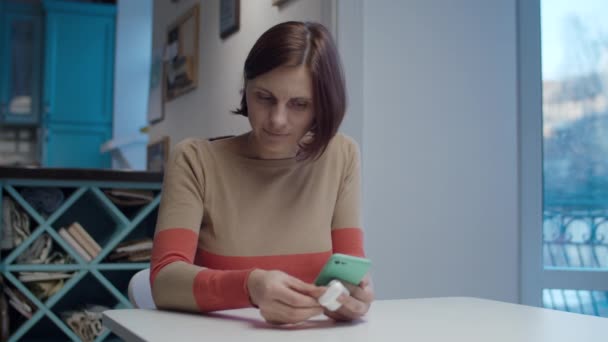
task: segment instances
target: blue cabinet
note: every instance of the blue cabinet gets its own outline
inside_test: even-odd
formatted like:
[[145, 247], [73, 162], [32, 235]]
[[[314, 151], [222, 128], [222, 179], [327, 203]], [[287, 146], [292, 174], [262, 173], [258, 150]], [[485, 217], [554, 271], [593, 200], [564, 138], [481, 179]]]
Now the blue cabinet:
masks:
[[105, 142], [111, 139], [111, 126], [105, 125], [53, 124], [48, 124], [45, 129], [44, 136], [43, 163], [46, 167], [79, 168], [107, 168], [111, 163], [111, 156], [108, 154], [100, 154], [99, 150], [101, 145]]
[[55, 0], [43, 0], [39, 2], [23, 2], [0, 0], [0, 126], [34, 126], [40, 128], [39, 146], [42, 167], [111, 168], [111, 156], [100, 152], [101, 145], [112, 138], [113, 118], [113, 99], [116, 5], [111, 5]]
[[112, 122], [113, 100], [113, 74], [115, 22], [115, 8], [111, 6], [45, 1], [44, 5], [45, 9], [45, 45], [44, 104], [44, 122], [56, 123], [107, 124]]
[[18, 3], [6, 1], [0, 1], [0, 76], [0, 123], [7, 125], [36, 125], [39, 121], [41, 105], [40, 103], [42, 63], [42, 14], [39, 7], [28, 3]]
[[45, 15], [43, 105], [44, 109], [42, 120], [44, 134], [43, 155], [43, 165], [51, 167], [70, 167], [107, 168], [111, 167], [111, 157], [100, 152], [101, 145], [112, 137], [113, 99], [113, 81], [115, 38], [115, 6], [67, 2], [51, 0], [42, 2]]

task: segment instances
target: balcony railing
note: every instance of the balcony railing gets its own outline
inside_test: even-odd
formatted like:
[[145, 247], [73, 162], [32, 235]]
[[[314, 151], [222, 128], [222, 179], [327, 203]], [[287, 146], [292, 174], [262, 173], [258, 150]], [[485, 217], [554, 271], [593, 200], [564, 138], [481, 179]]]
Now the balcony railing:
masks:
[[[608, 272], [608, 210], [584, 209], [573, 207], [553, 207], [544, 211], [543, 224], [543, 255], [545, 267], [603, 269]], [[543, 305], [548, 308], [597, 316], [608, 317], [608, 293], [600, 291], [572, 289], [543, 289]]]

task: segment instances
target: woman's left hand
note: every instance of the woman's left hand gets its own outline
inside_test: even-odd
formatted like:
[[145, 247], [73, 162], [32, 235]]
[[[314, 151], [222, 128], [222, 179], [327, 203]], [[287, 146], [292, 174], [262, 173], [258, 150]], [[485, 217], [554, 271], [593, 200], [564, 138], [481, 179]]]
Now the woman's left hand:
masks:
[[343, 284], [350, 290], [350, 295], [343, 294], [337, 299], [342, 305], [338, 310], [334, 311], [324, 310], [325, 315], [337, 321], [350, 321], [358, 319], [365, 315], [368, 311], [374, 299], [374, 294], [369, 275], [366, 275], [358, 286], [346, 283]]

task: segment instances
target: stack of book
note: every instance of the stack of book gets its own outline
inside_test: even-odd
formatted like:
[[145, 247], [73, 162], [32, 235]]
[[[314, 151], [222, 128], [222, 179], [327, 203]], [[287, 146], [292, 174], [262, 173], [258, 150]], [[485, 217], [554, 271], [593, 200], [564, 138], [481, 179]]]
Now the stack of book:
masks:
[[151, 257], [152, 245], [152, 239], [148, 238], [138, 239], [134, 240], [126, 241], [118, 245], [114, 250], [108, 257], [108, 261], [123, 262], [145, 262], [149, 261]]
[[36, 282], [54, 280], [71, 278], [72, 273], [60, 272], [19, 272], [19, 280], [25, 283], [32, 282]]
[[104, 192], [112, 202], [120, 206], [138, 206], [146, 204], [150, 202], [154, 199], [154, 195], [153, 191], [148, 190], [130, 189], [112, 189], [104, 191]]
[[18, 246], [31, 235], [30, 228], [31, 224], [29, 216], [8, 196], [2, 200], [2, 212], [0, 224], [3, 228], [0, 237], [0, 250], [9, 250]]
[[17, 290], [13, 289], [8, 286], [3, 286], [3, 291], [7, 298], [10, 305], [18, 312], [28, 319], [31, 319], [33, 315], [36, 311], [36, 307], [27, 297]]
[[19, 272], [19, 279], [31, 292], [35, 296], [40, 300], [44, 300], [50, 297], [59, 291], [64, 285], [64, 280], [71, 278], [75, 273], [60, 272], [56, 272]]
[[101, 251], [101, 247], [78, 222], [74, 222], [67, 228], [64, 227], [60, 228], [58, 232], [65, 240], [85, 261], [89, 262], [95, 258]]

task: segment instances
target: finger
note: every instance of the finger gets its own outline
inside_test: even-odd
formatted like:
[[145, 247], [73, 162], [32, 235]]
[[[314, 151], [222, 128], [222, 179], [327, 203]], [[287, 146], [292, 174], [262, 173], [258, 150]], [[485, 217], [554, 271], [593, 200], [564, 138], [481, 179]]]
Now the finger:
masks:
[[289, 323], [297, 323], [305, 321], [311, 318], [323, 314], [323, 307], [318, 307], [316, 308], [307, 308], [289, 309], [286, 315], [286, 321]]
[[277, 300], [289, 306], [299, 308], [316, 308], [321, 307], [316, 298], [295, 291], [288, 287], [285, 287], [278, 291], [277, 291], [274, 297]]
[[319, 294], [319, 296], [324, 292], [318, 287], [312, 284], [304, 282], [294, 277], [289, 277], [287, 280], [287, 285], [288, 283], [289, 287], [298, 292], [312, 296]]
[[350, 291], [354, 291], [358, 286], [348, 282], [342, 281], [340, 282]]
[[357, 287], [353, 288], [350, 294], [353, 297], [357, 299], [362, 302], [369, 304], [370, 303], [374, 300], [374, 294], [372, 288], [368, 286], [364, 287], [365, 288]]
[[371, 278], [368, 273], [361, 281], [359, 284], [359, 287], [363, 287], [362, 288], [370, 285], [371, 283]]
[[323, 313], [323, 307], [311, 308], [295, 308], [280, 302], [276, 301], [269, 307], [263, 309], [262, 315], [269, 323], [274, 324], [298, 323]]
[[336, 320], [343, 321], [351, 321], [360, 317], [360, 316], [353, 312], [347, 307], [343, 305], [338, 309], [332, 313], [339, 319]]
[[370, 303], [372, 302], [374, 298], [373, 291], [371, 287], [367, 285], [365, 287], [357, 286], [353, 285], [349, 283], [344, 283], [345, 287], [349, 290], [351, 296], [360, 300], [366, 303]]
[[348, 317], [342, 314], [338, 311], [333, 311], [325, 310], [324, 313], [327, 316], [332, 319], [336, 321], [349, 321], [352, 320]]
[[351, 294], [355, 292], [359, 289], [359, 286], [350, 283], [344, 282], [342, 282], [344, 286], [348, 289]]
[[338, 300], [342, 305], [339, 310], [341, 314], [342, 313], [349, 317], [353, 318], [357, 318], [365, 314], [369, 308], [369, 304], [363, 302], [351, 296], [349, 296], [342, 294], [344, 295], [339, 296]]

